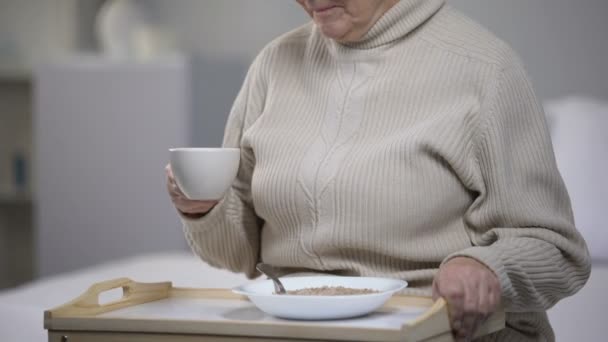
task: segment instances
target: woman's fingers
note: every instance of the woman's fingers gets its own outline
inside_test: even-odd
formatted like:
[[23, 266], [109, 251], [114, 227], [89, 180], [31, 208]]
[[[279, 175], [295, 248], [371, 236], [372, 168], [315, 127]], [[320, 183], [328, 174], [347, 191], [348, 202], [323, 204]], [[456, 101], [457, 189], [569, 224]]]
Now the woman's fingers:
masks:
[[473, 333], [483, 324], [496, 309], [500, 303], [501, 295], [500, 284], [497, 278], [492, 274], [486, 274], [480, 281], [481, 284], [480, 289], [484, 289], [479, 292], [480, 305], [479, 303], [479, 317], [473, 329]]
[[463, 302], [462, 329], [458, 332], [458, 336], [468, 341], [472, 337], [472, 333], [479, 318], [479, 292], [476, 282], [469, 282], [463, 279], [463, 288], [465, 292]]
[[477, 292], [474, 294], [477, 296], [478, 302], [474, 320], [468, 335], [469, 339], [472, 339], [474, 334], [482, 323], [487, 319], [490, 310], [489, 305], [489, 292], [487, 281], [482, 277], [479, 281]]
[[491, 288], [487, 278], [483, 277], [479, 282], [479, 286], [480, 290], [478, 293], [479, 297], [479, 311], [480, 321], [477, 325], [481, 324], [482, 322], [486, 320], [492, 311], [493, 305], [492, 307], [490, 298], [492, 295], [492, 288]]
[[501, 300], [501, 285], [499, 280], [495, 277], [490, 277], [488, 284], [489, 291], [488, 292], [488, 304], [489, 306], [488, 315], [492, 313], [499, 305]]
[[203, 214], [207, 212], [217, 204], [217, 201], [209, 200], [191, 200], [186, 197], [177, 184], [173, 175], [170, 165], [168, 163], [165, 168], [167, 179], [166, 185], [169, 194], [174, 205], [181, 212], [187, 214]]
[[453, 332], [458, 335], [463, 327], [463, 321], [465, 293], [462, 282], [461, 282], [456, 278], [452, 279], [446, 276], [447, 277], [438, 277], [435, 281], [434, 292], [436, 292], [435, 297], [443, 297], [448, 303], [450, 319]]
[[484, 265], [472, 259], [464, 257], [457, 257], [443, 264], [434, 280], [433, 287], [433, 298], [444, 297], [448, 303], [450, 311], [450, 318], [454, 335], [457, 341], [470, 341], [479, 326], [497, 307], [501, 294], [500, 284], [495, 274]]
[[195, 201], [179, 199], [176, 204], [176, 207], [182, 212], [190, 214], [202, 214], [207, 212], [218, 202], [214, 201]]
[[186, 197], [176, 185], [175, 188], [171, 193], [171, 197], [173, 202], [177, 209], [184, 213], [193, 214], [202, 214], [207, 212], [214, 206], [218, 203], [218, 201], [210, 200], [191, 200]]
[[179, 195], [183, 195], [176, 182], [171, 169], [170, 164], [167, 164], [165, 168], [167, 180], [166, 185], [167, 185], [167, 189], [172, 198], [173, 198]]

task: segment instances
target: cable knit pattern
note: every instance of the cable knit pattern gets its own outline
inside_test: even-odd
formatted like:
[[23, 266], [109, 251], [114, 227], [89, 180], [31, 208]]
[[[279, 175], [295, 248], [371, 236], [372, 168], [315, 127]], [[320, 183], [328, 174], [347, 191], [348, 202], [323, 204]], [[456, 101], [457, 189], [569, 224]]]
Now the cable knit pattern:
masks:
[[198, 220], [183, 218], [185, 235], [194, 252], [211, 265], [256, 277], [255, 264], [259, 260], [281, 267], [285, 273], [324, 272], [345, 275], [383, 276], [404, 279], [411, 283], [408, 293], [429, 295], [432, 280], [442, 262], [458, 255], [474, 258], [487, 266], [499, 276], [508, 320], [506, 330], [483, 339], [489, 341], [550, 341], [555, 340], [544, 310], [584, 286], [590, 271], [590, 259], [584, 242], [574, 226], [569, 199], [555, 163], [545, 119], [520, 61], [508, 46], [440, 0], [400, 0], [372, 28], [360, 42], [343, 46], [322, 36], [311, 23], [274, 40], [255, 58], [231, 112], [225, 130], [224, 147], [240, 147], [242, 158], [237, 178], [224, 199], [209, 214]]

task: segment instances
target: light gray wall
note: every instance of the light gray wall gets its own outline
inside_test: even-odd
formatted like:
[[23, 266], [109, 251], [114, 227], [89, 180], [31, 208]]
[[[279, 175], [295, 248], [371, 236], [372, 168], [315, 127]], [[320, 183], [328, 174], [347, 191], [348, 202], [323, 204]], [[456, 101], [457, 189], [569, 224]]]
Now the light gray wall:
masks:
[[44, 276], [76, 269], [111, 260], [146, 253], [187, 248], [178, 217], [166, 191], [164, 168], [169, 158], [168, 148], [186, 145], [189, 138], [188, 129], [191, 117], [190, 98], [191, 93], [189, 64], [180, 58], [143, 63], [111, 62], [104, 60], [73, 60], [45, 65], [39, 68], [35, 75], [36, 82], [34, 123], [36, 166], [35, 216], [37, 253], [37, 276]]
[[452, 0], [452, 4], [466, 13], [504, 39], [520, 54], [531, 76], [539, 96], [544, 99], [560, 97], [573, 94], [585, 95], [608, 99], [608, 32], [608, 1], [603, 0]]
[[[294, 1], [278, 0], [253, 1], [249, 0], [150, 0], [145, 2], [154, 9], [163, 25], [172, 28], [181, 40], [183, 48], [195, 55], [195, 106], [194, 145], [215, 145], [220, 143], [226, 115], [243, 78], [247, 66], [258, 51], [273, 38], [309, 20]], [[608, 99], [608, 68], [605, 62], [608, 58], [608, 0], [450, 0], [450, 4], [463, 11], [512, 45], [522, 58], [531, 76], [538, 94], [543, 100], [574, 94], [588, 95]]]

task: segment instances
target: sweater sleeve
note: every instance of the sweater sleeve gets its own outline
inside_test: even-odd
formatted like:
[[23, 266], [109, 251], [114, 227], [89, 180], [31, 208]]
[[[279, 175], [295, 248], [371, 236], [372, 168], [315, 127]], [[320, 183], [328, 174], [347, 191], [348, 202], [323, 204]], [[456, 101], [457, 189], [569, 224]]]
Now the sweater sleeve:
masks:
[[251, 279], [258, 275], [255, 266], [259, 258], [261, 219], [256, 215], [251, 193], [251, 182], [255, 160], [252, 150], [241, 145], [242, 135], [259, 116], [263, 110], [266, 92], [266, 82], [263, 70], [265, 64], [263, 54], [260, 54], [251, 65], [241, 89], [233, 105], [226, 124], [222, 146], [241, 148], [240, 163], [236, 178], [222, 200], [208, 213], [200, 219], [190, 219], [182, 215], [181, 218], [186, 239], [193, 252], [210, 265], [235, 272], [241, 272]]
[[464, 256], [476, 259], [494, 271], [500, 281], [505, 309], [512, 312], [533, 311], [543, 311], [554, 305], [557, 301], [578, 291], [586, 282], [590, 273], [590, 259], [585, 242], [575, 227], [568, 193], [557, 168], [544, 113], [535, 96], [522, 64], [517, 62], [512, 65], [502, 69], [486, 110], [480, 119], [479, 134], [476, 141], [476, 161], [479, 172], [479, 195], [465, 215], [465, 221], [473, 246], [449, 256], [443, 262], [457, 256]]

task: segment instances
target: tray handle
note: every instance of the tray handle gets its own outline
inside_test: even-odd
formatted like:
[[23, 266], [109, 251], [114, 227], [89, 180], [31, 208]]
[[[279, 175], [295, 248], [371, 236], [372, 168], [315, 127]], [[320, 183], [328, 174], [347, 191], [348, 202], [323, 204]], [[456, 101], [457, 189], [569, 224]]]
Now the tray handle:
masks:
[[[408, 341], [433, 341], [452, 342], [454, 341], [451, 330], [448, 305], [444, 298], [439, 298], [434, 303], [426, 312], [416, 319], [402, 327], [402, 332], [408, 337]], [[490, 316], [477, 330], [474, 335], [474, 338], [487, 335], [505, 328], [505, 314], [503, 308], [500, 308]], [[428, 339], [428, 335], [434, 335], [435, 337]]]
[[[119, 278], [94, 284], [87, 289], [83, 294], [71, 301], [61, 306], [45, 312], [45, 318], [56, 317], [64, 317], [93, 316], [126, 307], [149, 302], [166, 298], [169, 296], [169, 292], [172, 286], [172, 282], [148, 283], [142, 283], [136, 282], [128, 278]], [[120, 299], [106, 303], [100, 304], [99, 299], [101, 293], [122, 287], [123, 294]]]

